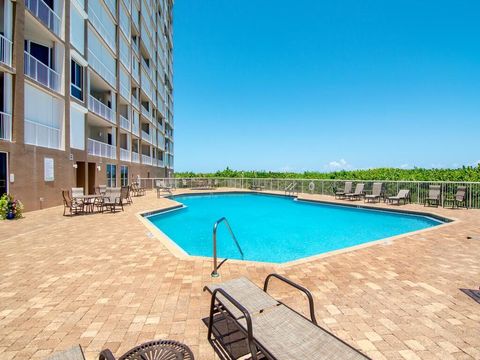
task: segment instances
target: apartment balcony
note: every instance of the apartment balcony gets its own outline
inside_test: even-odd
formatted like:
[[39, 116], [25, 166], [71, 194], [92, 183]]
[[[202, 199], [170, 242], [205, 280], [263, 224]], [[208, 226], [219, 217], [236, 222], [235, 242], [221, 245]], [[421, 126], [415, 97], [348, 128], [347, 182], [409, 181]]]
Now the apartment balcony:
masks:
[[11, 114], [3, 113], [5, 112], [0, 112], [0, 140], [4, 140], [11, 141], [12, 123], [12, 118]]
[[61, 77], [59, 73], [47, 66], [25, 51], [24, 54], [24, 71], [25, 75], [39, 83], [47, 87], [56, 92], [60, 92]]
[[130, 150], [125, 149], [121, 148], [120, 149], [120, 160], [125, 161], [131, 162], [131, 154]]
[[143, 116], [151, 122], [151, 115], [149, 111], [145, 107], [141, 106], [141, 111]]
[[88, 59], [89, 65], [101, 76], [114, 88], [116, 88], [116, 77], [112, 71], [93, 53], [91, 49], [89, 49], [88, 54], [89, 54]]
[[120, 127], [125, 130], [130, 131], [131, 131], [131, 124], [130, 120], [121, 115], [120, 116]]
[[102, 157], [112, 159], [116, 159], [116, 147], [112, 145], [95, 140], [88, 138], [87, 149], [88, 147], [88, 154], [90, 155]]
[[140, 132], [139, 131], [139, 125], [137, 121], [137, 123], [133, 122], [132, 125], [132, 133], [138, 136], [139, 136]]
[[158, 159], [157, 162], [157, 166], [160, 167], [165, 167], [164, 161], [160, 159]]
[[49, 148], [56, 149], [61, 149], [61, 130], [57, 128], [26, 119], [24, 119], [24, 140], [25, 144], [27, 144]]
[[131, 87], [127, 85], [123, 84], [125, 83], [120, 83], [120, 94], [128, 101], [130, 101], [131, 96], [130, 89], [131, 91]]
[[152, 143], [152, 133], [148, 133], [143, 130], [141, 132], [141, 136], [142, 140], [144, 140], [150, 143], [151, 145]]
[[38, 19], [45, 25], [55, 34], [59, 37], [61, 36], [61, 18], [42, 0], [25, 0], [25, 7]]
[[0, 34], [0, 63], [1, 63], [9, 67], [12, 67], [12, 41], [11, 41], [4, 36]]
[[139, 156], [139, 154], [135, 152], [132, 151], [131, 156], [131, 162], [136, 163], [140, 163]]
[[114, 51], [116, 50], [116, 44], [114, 35], [109, 33], [109, 32], [97, 15], [93, 9], [93, 7], [89, 7], [88, 12], [89, 18], [92, 23], [99, 34], [107, 44], [113, 52]]
[[97, 115], [105, 119], [113, 124], [116, 124], [115, 117], [115, 112], [105, 104], [100, 101], [91, 95], [89, 93], [88, 102], [88, 109]]
[[148, 165], [152, 165], [152, 158], [150, 156], [142, 154], [142, 164]]
[[111, 13], [114, 18], [116, 18], [116, 1], [114, 0], [104, 0], [105, 4], [106, 4], [108, 9]]
[[131, 98], [131, 102], [134, 107], [138, 109], [140, 108], [139, 103], [139, 102], [138, 98], [137, 98], [133, 96]]

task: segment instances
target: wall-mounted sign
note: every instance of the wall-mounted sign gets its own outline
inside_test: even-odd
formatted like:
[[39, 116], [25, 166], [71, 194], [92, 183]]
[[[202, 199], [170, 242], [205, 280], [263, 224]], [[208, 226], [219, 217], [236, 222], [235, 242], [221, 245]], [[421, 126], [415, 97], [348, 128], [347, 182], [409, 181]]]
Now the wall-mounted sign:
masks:
[[44, 160], [44, 181], [54, 181], [54, 159], [45, 157]]

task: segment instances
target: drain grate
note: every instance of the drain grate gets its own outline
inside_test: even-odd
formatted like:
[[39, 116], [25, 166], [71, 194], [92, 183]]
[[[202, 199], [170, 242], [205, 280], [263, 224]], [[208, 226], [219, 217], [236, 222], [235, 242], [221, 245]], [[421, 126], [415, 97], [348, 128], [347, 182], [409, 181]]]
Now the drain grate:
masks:
[[480, 290], [468, 289], [459, 289], [463, 292], [468, 296], [470, 297], [478, 303], [480, 304]]

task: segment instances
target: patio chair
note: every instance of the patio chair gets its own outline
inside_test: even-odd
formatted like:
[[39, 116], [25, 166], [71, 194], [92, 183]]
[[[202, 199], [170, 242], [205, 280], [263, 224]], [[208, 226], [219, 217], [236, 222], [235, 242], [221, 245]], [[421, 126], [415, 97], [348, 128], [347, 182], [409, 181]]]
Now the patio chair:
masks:
[[142, 196], [146, 194], [146, 189], [140, 186], [138, 183], [135, 182], [131, 184], [131, 189], [133, 197], [134, 196]]
[[[190, 349], [185, 345], [179, 342], [170, 340], [153, 340], [139, 345], [122, 355], [118, 360], [137, 359], [162, 360], [176, 360], [180, 359], [189, 360], [193, 360], [194, 357]], [[64, 351], [56, 353], [47, 358], [46, 360], [86, 360], [82, 349], [80, 345], [76, 345]], [[100, 360], [115, 360], [116, 358], [109, 349], [102, 350], [97, 358]]]
[[124, 211], [123, 204], [123, 202], [121, 194], [121, 188], [116, 187], [118, 188], [107, 188], [106, 191], [105, 195], [103, 199], [103, 208], [109, 208], [111, 212], [116, 212], [118, 206], [119, 207], [120, 207], [122, 211]]
[[156, 190], [157, 194], [157, 198], [160, 198], [162, 194], [162, 191], [166, 193], [171, 195], [173, 194], [172, 191], [173, 188], [169, 185], [168, 184], [166, 185], [164, 181], [158, 180], [156, 180], [155, 183]]
[[384, 195], [383, 187], [383, 183], [377, 183], [374, 183], [372, 189], [372, 193], [370, 194], [365, 195], [364, 200], [365, 202], [369, 202], [371, 201], [375, 202], [376, 201], [380, 201], [380, 200]]
[[424, 202], [424, 206], [433, 206], [431, 205], [438, 207], [440, 203], [441, 187], [440, 185], [430, 185], [428, 195]]
[[[269, 274], [265, 280], [263, 290], [244, 277], [204, 287], [204, 291], [211, 292], [211, 298], [208, 328], [208, 339], [213, 346], [222, 347], [221, 351], [227, 352], [218, 333], [218, 323], [227, 320], [234, 325], [246, 340], [246, 347], [245, 351], [251, 359], [303, 360], [332, 359], [368, 359], [367, 357], [327, 330], [318, 325], [315, 316], [313, 297], [307, 289], [277, 274]], [[303, 293], [307, 296], [309, 304], [310, 318], [305, 317], [271, 296], [267, 293], [269, 282], [273, 277]]]
[[99, 185], [99, 186], [95, 188], [95, 193], [99, 195], [105, 195], [106, 190], [107, 186], [105, 185]]
[[66, 209], [69, 209], [71, 215], [82, 213], [84, 209], [84, 204], [82, 201], [78, 201], [71, 198], [70, 193], [68, 190], [62, 190], [62, 195], [64, 206], [63, 216], [67, 215], [66, 214]]
[[358, 200], [362, 197], [364, 196], [364, 188], [365, 184], [363, 183], [358, 183], [355, 188], [354, 192], [352, 193], [347, 193], [345, 194], [345, 198], [349, 200]]
[[335, 198], [344, 199], [347, 193], [351, 193], [352, 191], [352, 182], [348, 181], [350, 182], [345, 182], [344, 189], [334, 189], [335, 194]]
[[466, 186], [458, 186], [456, 192], [456, 193], [453, 197], [449, 197], [445, 199], [445, 203], [451, 203], [453, 208], [458, 207], [456, 208], [462, 207], [466, 209], [468, 209], [466, 202], [466, 190], [467, 192]]
[[391, 204], [395, 203], [398, 205], [400, 205], [400, 201], [403, 201], [404, 205], [405, 204], [408, 202], [406, 201], [410, 202], [410, 190], [405, 189], [401, 189], [396, 196], [393, 196], [387, 197], [386, 201]]
[[123, 203], [127, 204], [131, 204], [133, 203], [132, 199], [130, 195], [130, 187], [128, 186], [122, 186], [121, 189], [121, 196]]
[[84, 194], [84, 188], [82, 187], [73, 187], [72, 190], [71, 194], [72, 198], [74, 198], [78, 196], [83, 196]]

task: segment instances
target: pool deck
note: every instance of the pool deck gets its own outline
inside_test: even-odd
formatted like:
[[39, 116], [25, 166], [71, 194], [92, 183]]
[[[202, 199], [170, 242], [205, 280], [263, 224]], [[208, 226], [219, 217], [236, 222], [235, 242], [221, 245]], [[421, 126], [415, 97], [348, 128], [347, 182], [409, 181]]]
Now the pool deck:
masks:
[[[126, 207], [123, 213], [62, 217], [62, 206], [28, 213], [19, 221], [0, 222], [0, 359], [43, 359], [53, 352], [81, 343], [88, 359], [97, 359], [99, 351], [108, 346], [117, 356], [139, 343], [156, 338], [173, 339], [186, 343], [193, 351], [197, 359], [218, 359], [206, 339], [206, 328], [201, 319], [208, 315], [209, 296], [201, 291], [204, 285], [245, 275], [260, 285], [268, 273], [275, 272], [285, 275], [309, 288], [313, 292], [319, 324], [375, 359], [480, 359], [480, 305], [463, 293], [459, 288], [476, 289], [480, 286], [480, 210], [455, 210], [440, 208], [426, 208], [417, 205], [395, 206], [375, 204], [371, 207], [424, 211], [457, 220], [447, 225], [398, 237], [369, 246], [282, 266], [264, 263], [228, 261], [220, 268], [220, 278], [211, 280], [212, 260], [203, 258], [175, 256], [138, 218], [138, 212], [171, 207], [173, 202], [149, 192], [147, 196], [134, 198], [134, 204]], [[289, 288], [275, 284], [271, 292], [293, 307], [307, 314], [306, 299]], [[331, 196], [302, 195], [304, 199], [334, 201]]]

